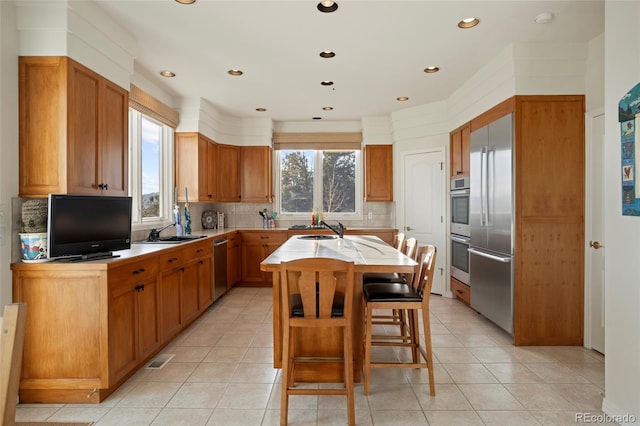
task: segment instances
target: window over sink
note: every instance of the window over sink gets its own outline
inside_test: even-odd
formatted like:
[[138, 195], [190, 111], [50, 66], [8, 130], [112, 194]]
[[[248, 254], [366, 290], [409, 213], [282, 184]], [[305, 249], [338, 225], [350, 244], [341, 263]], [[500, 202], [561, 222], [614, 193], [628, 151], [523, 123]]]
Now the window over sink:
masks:
[[313, 209], [321, 209], [325, 219], [333, 219], [354, 217], [361, 215], [362, 205], [360, 150], [345, 149], [335, 150], [291, 149], [276, 150], [277, 165], [276, 196], [279, 213], [283, 216], [309, 218]]

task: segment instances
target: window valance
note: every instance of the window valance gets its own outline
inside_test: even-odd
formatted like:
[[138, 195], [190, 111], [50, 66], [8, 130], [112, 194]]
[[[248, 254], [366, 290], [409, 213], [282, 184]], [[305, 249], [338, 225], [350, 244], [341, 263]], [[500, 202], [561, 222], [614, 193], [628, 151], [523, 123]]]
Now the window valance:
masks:
[[362, 133], [358, 132], [319, 132], [317, 133], [273, 133], [273, 139], [274, 149], [278, 150], [291, 149], [304, 149], [327, 150], [336, 149], [353, 150], [357, 150], [361, 149], [362, 137]]
[[136, 86], [132, 84], [130, 85], [129, 102], [129, 106], [148, 116], [153, 118], [170, 127], [176, 128], [179, 122], [179, 116], [178, 112], [160, 101], [148, 93]]

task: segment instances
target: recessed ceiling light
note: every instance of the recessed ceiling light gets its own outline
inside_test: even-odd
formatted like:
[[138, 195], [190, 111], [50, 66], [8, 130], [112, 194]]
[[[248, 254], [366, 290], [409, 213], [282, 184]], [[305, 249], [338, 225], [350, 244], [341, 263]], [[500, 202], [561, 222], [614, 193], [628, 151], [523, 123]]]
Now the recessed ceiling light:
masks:
[[323, 58], [332, 58], [336, 56], [335, 52], [326, 50], [324, 51], [323, 51], [318, 55], [321, 56]]
[[425, 73], [435, 73], [439, 71], [440, 70], [439, 67], [435, 66], [428, 66], [430, 67], [426, 67], [424, 70]]
[[160, 75], [162, 75], [164, 77], [174, 77], [177, 75], [173, 72], [168, 70], [162, 70], [161, 72], [160, 70]]
[[326, 81], [322, 81], [320, 84], [324, 86], [330, 86], [334, 84], [334, 82], [332, 81], [324, 80]]
[[326, 107], [321, 108], [326, 111], [330, 111], [334, 109], [335, 108], [328, 106], [324, 106]]
[[480, 22], [478, 18], [465, 18], [458, 23], [458, 27], [463, 28], [461, 29], [466, 29], [474, 27], [480, 23], [478, 22]]
[[229, 71], [228, 69], [228, 74], [232, 75], [233, 76], [239, 76], [243, 75], [243, 71], [242, 71], [238, 69], [230, 69]]
[[196, 2], [196, 0], [174, 0], [178, 3], [188, 5], [188, 4], [192, 4]]
[[268, 109], [264, 108], [258, 107], [260, 108], [256, 108], [256, 111], [261, 112], [266, 112], [267, 110]]
[[550, 23], [553, 19], [554, 18], [554, 14], [550, 12], [544, 12], [537, 15], [534, 19], [534, 21], [538, 24], [546, 24]]
[[333, 12], [338, 9], [338, 4], [334, 1], [326, 0], [322, 0], [324, 1], [319, 2], [317, 6], [318, 10], [324, 13], [328, 13]]
[[408, 100], [410, 98], [405, 96], [401, 96], [396, 98], [398, 102], [399, 101], [403, 102]]
[[320, 120], [323, 118], [321, 117], [312, 117], [313, 120]]

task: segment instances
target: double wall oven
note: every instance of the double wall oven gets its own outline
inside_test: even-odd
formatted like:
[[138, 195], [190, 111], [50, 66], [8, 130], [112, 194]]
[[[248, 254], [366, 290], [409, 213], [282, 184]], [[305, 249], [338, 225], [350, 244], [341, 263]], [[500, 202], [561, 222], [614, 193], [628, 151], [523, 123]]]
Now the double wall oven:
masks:
[[468, 177], [461, 177], [451, 179], [450, 196], [451, 222], [450, 227], [451, 255], [450, 257], [451, 261], [450, 270], [453, 277], [465, 284], [469, 285], [469, 255], [468, 251], [470, 239], [469, 214], [469, 200], [470, 190]]

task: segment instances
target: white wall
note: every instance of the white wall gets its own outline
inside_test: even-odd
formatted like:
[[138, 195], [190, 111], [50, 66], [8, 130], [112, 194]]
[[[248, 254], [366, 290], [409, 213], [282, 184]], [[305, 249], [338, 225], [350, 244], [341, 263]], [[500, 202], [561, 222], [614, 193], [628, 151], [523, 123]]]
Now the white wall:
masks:
[[15, 26], [15, 10], [12, 2], [0, 1], [0, 153], [0, 288], [0, 307], [12, 302], [11, 272], [10, 268], [12, 239], [12, 219], [11, 198], [17, 196], [18, 188], [18, 82], [17, 37]]
[[626, 415], [635, 415], [640, 423], [640, 226], [640, 217], [621, 216], [621, 154], [617, 106], [620, 99], [626, 92], [640, 82], [640, 34], [636, 31], [640, 17], [640, 2], [613, 1], [607, 0], [605, 6], [605, 52], [604, 56], [605, 70], [605, 147], [604, 168], [605, 176], [604, 191], [606, 248], [605, 275], [606, 284], [605, 295], [605, 397], [602, 410], [609, 414]]

